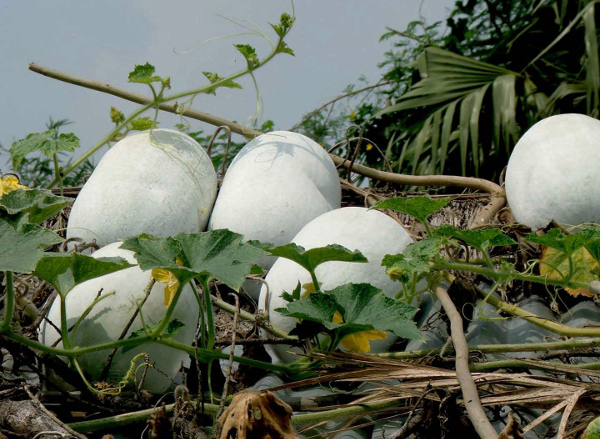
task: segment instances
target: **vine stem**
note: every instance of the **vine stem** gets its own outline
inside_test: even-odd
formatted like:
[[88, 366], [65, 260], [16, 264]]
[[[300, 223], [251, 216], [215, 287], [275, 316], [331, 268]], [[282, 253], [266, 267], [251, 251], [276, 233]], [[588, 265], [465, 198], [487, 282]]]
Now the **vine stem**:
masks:
[[10, 330], [10, 323], [12, 319], [14, 311], [15, 305], [15, 294], [13, 284], [13, 275], [12, 271], [5, 271], [6, 287], [6, 291], [5, 314], [4, 318], [0, 331], [4, 332]]
[[469, 347], [464, 336], [464, 332], [462, 319], [446, 290], [438, 285], [435, 292], [438, 299], [441, 303], [450, 321], [451, 327], [451, 335], [456, 353], [455, 362], [457, 379], [460, 385], [465, 406], [470, 420], [479, 436], [483, 439], [490, 439], [499, 437], [497, 433], [491, 424], [485, 413], [480, 401], [477, 388], [469, 369]]

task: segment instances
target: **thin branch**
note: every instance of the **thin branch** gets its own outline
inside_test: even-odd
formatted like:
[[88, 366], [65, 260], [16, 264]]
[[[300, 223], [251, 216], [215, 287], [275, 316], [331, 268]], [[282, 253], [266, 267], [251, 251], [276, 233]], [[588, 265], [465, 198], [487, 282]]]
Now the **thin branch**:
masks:
[[437, 287], [435, 292], [438, 299], [441, 303], [451, 323], [451, 334], [456, 353], [456, 376], [461, 388], [464, 402], [468, 415], [476, 431], [481, 438], [486, 439], [497, 438], [498, 434], [491, 424], [484, 411], [479, 398], [477, 387], [469, 370], [469, 348], [464, 335], [462, 319], [446, 290], [441, 287]]
[[[152, 104], [154, 101], [146, 96], [136, 93], [102, 82], [83, 78], [36, 64], [32, 62], [28, 65], [30, 70], [48, 77], [79, 86], [115, 96], [129, 101], [144, 105]], [[210, 114], [189, 108], [181, 110], [179, 104], [176, 102], [173, 104], [164, 103], [159, 105], [159, 109], [168, 112], [185, 116], [216, 126], [220, 126], [224, 125], [230, 128], [232, 132], [251, 139], [263, 133], [258, 131]]]

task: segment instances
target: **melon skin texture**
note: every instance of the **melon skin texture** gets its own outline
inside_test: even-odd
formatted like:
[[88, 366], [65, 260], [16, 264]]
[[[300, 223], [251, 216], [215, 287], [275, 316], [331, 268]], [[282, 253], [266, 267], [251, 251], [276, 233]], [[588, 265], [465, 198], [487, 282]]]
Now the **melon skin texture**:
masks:
[[524, 224], [533, 229], [543, 227], [553, 220], [565, 226], [575, 226], [590, 222], [600, 222], [600, 200], [597, 193], [600, 182], [600, 121], [581, 114], [563, 114], [546, 118], [533, 125], [519, 140], [512, 153], [506, 170], [505, 185], [507, 200], [516, 221]]
[[[289, 243], [302, 227], [318, 216], [328, 211], [339, 208], [341, 204], [341, 187], [335, 166], [327, 153], [320, 145], [303, 135], [284, 131], [277, 131], [259, 136], [243, 147], [232, 162], [225, 176], [211, 216], [208, 228], [210, 230], [225, 228], [244, 235], [245, 239], [250, 239], [281, 245]], [[265, 257], [256, 262], [267, 270], [274, 264], [274, 257]]]
[[[123, 330], [136, 308], [136, 303], [144, 297], [144, 290], [151, 276], [151, 271], [144, 272], [137, 266], [129, 268], [87, 281], [73, 288], [67, 295], [66, 303], [68, 327], [72, 327], [85, 310], [94, 300], [101, 288], [105, 294], [114, 290], [115, 295], [102, 299], [81, 323], [77, 331], [73, 346], [85, 347], [118, 340]], [[161, 372], [149, 367], [143, 388], [153, 393], [163, 393], [170, 387], [182, 364], [187, 357], [187, 353], [162, 345], [153, 343], [139, 346], [123, 354], [120, 348], [113, 359], [107, 382], [119, 382], [127, 373], [132, 358], [143, 352], [148, 354], [150, 363], [154, 363]], [[191, 346], [195, 336], [198, 313], [198, 304], [193, 292], [187, 284], [183, 290], [172, 317], [185, 324], [172, 338], [175, 340]], [[145, 324], [150, 325], [160, 321], [166, 312], [164, 301], [164, 290], [165, 284], [156, 282], [142, 309]], [[92, 380], [99, 380], [110, 350], [103, 350], [80, 356], [78, 362]], [[122, 257], [132, 264], [136, 263], [133, 252], [119, 248], [120, 242], [108, 245], [95, 252], [92, 257]], [[51, 346], [59, 337], [59, 333], [48, 323], [43, 323], [40, 338], [45, 345]], [[60, 303], [58, 297], [54, 302], [48, 314], [48, 319], [60, 328]], [[132, 332], [143, 327], [138, 314], [125, 339]], [[139, 380], [144, 368], [141, 368], [137, 375]]]
[[[389, 297], [394, 297], [402, 288], [400, 283], [392, 281], [387, 275], [381, 261], [386, 254], [399, 254], [413, 241], [403, 227], [390, 217], [381, 212], [358, 207], [347, 207], [328, 212], [311, 221], [294, 237], [293, 242], [305, 248], [306, 250], [331, 244], [339, 244], [353, 251], [358, 249], [368, 259], [368, 263], [339, 262], [335, 261], [325, 262], [317, 267], [316, 272], [322, 291], [329, 290], [347, 283], [369, 283], [382, 290]], [[299, 280], [301, 284], [311, 283], [311, 278], [308, 272], [293, 261], [283, 258], [278, 258], [265, 279], [269, 287], [270, 303], [266, 303], [267, 289], [264, 285], [260, 292], [259, 308], [268, 310], [271, 322], [276, 326], [288, 332], [295, 327], [296, 319], [281, 316], [275, 309], [287, 306], [287, 302], [280, 297], [283, 291], [292, 292]], [[287, 363], [300, 359], [297, 355], [289, 354], [290, 346], [282, 345], [266, 346], [273, 359]], [[371, 352], [384, 352], [397, 340], [395, 335], [389, 333], [386, 340], [370, 340]]]
[[205, 230], [217, 192], [217, 177], [210, 159], [202, 147], [190, 137], [175, 130], [157, 129], [131, 135], [118, 142], [105, 154], [78, 196], [72, 208], [67, 228], [67, 238], [77, 237], [89, 242], [93, 239], [101, 246], [143, 233], [147, 233], [159, 237], [172, 236], [180, 232], [195, 233]]

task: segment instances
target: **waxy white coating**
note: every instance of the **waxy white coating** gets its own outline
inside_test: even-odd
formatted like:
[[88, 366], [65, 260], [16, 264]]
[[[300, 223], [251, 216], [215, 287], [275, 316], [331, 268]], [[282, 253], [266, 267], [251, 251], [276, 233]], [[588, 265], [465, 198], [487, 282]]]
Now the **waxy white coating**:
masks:
[[[347, 283], [369, 283], [382, 290], [389, 297], [394, 297], [402, 288], [401, 283], [392, 281], [387, 275], [381, 261], [386, 254], [399, 254], [413, 241], [403, 227], [394, 220], [380, 211], [357, 207], [347, 207], [328, 212], [311, 221], [293, 238], [293, 242], [307, 249], [325, 246], [331, 244], [338, 244], [352, 250], [360, 250], [367, 259], [368, 263], [339, 262], [333, 261], [321, 264], [316, 270], [317, 279], [322, 283], [321, 290], [329, 290]], [[270, 292], [270, 304], [266, 305], [267, 288], [263, 287], [260, 292], [259, 309], [268, 309], [271, 322], [276, 326], [288, 332], [296, 325], [296, 319], [281, 316], [275, 309], [286, 306], [287, 302], [280, 296], [283, 291], [292, 292], [299, 280], [301, 284], [312, 283], [309, 273], [303, 268], [289, 259], [278, 258], [266, 277]], [[299, 357], [286, 353], [291, 347], [284, 345], [274, 345], [272, 349], [276, 356], [285, 363], [299, 359]], [[386, 351], [398, 337], [388, 333], [388, 339], [370, 341], [373, 352]]]
[[553, 220], [565, 226], [575, 226], [590, 222], [600, 223], [600, 121], [582, 114], [564, 114], [549, 117], [538, 122], [523, 135], [513, 150], [506, 170], [505, 189], [508, 203], [517, 222], [525, 224], [533, 229], [543, 227]]
[[217, 179], [212, 162], [202, 147], [191, 137], [178, 131], [166, 129], [154, 129], [151, 136], [149, 131], [133, 134], [119, 141], [105, 154], [78, 196], [71, 210], [67, 230], [67, 238], [78, 237], [90, 242], [93, 238], [101, 246], [143, 233], [161, 237], [173, 236], [180, 232], [195, 233], [203, 231], [206, 227], [217, 192]]
[[[151, 271], [142, 272], [138, 265], [87, 281], [75, 287], [66, 295], [67, 324], [71, 328], [95, 299], [100, 289], [105, 294], [115, 291], [114, 295], [101, 300], [84, 319], [78, 327], [73, 345], [83, 347], [117, 341], [137, 306], [137, 302], [144, 298], [144, 291], [151, 276]], [[119, 382], [129, 370], [131, 358], [144, 351], [148, 354], [150, 363], [154, 363], [160, 372], [152, 368], [148, 369], [143, 388], [154, 393], [164, 393], [170, 386], [182, 363], [189, 356], [184, 352], [162, 345], [153, 343], [139, 346], [123, 354], [120, 348], [113, 359], [108, 381]], [[190, 286], [185, 285], [172, 317], [185, 324], [172, 339], [191, 346], [195, 336], [198, 313], [198, 303]], [[144, 320], [147, 325], [159, 322], [165, 314], [164, 295], [165, 284], [156, 282], [142, 308]], [[92, 380], [99, 380], [110, 350], [104, 350], [83, 355], [78, 359], [83, 371], [90, 375]], [[92, 257], [121, 257], [133, 264], [137, 263], [131, 251], [119, 248], [121, 241], [108, 245], [95, 252]], [[44, 323], [41, 328], [40, 340], [47, 346], [51, 345], [59, 338], [59, 334], [49, 323]], [[60, 300], [56, 298], [47, 316], [56, 326], [60, 328]], [[125, 339], [132, 332], [143, 327], [138, 314]], [[142, 376], [143, 366], [138, 373], [138, 379]]]
[[[341, 187], [335, 166], [326, 151], [314, 141], [300, 134], [283, 131], [278, 131], [262, 135], [251, 141], [241, 149], [231, 164], [225, 176], [210, 219], [208, 230], [224, 228], [243, 234], [245, 238], [281, 245], [289, 243], [304, 225], [323, 213], [340, 207], [341, 199]], [[274, 258], [263, 258], [257, 262], [264, 268], [270, 268], [274, 262]]]

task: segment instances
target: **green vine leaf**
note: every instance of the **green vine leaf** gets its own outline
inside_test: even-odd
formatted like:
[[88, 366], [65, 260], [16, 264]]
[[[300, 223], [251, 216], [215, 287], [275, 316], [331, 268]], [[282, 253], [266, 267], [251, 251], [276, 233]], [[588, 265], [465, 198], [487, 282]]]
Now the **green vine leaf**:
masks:
[[118, 124], [124, 121], [125, 119], [124, 113], [119, 110], [116, 108], [111, 106], [110, 113], [110, 118], [113, 123]]
[[79, 139], [72, 133], [66, 133], [60, 134], [57, 138], [57, 130], [53, 129], [42, 133], [31, 133], [24, 139], [14, 142], [9, 151], [12, 157], [13, 169], [18, 169], [24, 157], [30, 153], [40, 151], [49, 158], [53, 158], [53, 156], [59, 152], [65, 151], [70, 152], [74, 152], [75, 148], [79, 147]]
[[295, 54], [291, 48], [289, 47], [285, 41], [281, 41], [278, 48], [278, 52], [288, 54], [292, 56], [295, 56]]
[[40, 223], [51, 217], [73, 202], [72, 199], [53, 195], [51, 191], [36, 189], [30, 189], [28, 190], [18, 190], [12, 191], [0, 197], [0, 218], [7, 218], [12, 215], [11, 222], [26, 222], [36, 224]]
[[282, 38], [287, 34], [292, 27], [294, 23], [295, 19], [287, 13], [282, 13], [279, 24], [269, 23], [278, 36]]
[[410, 198], [402, 197], [389, 198], [378, 202], [370, 208], [373, 209], [388, 209], [409, 215], [423, 223], [427, 223], [427, 218], [432, 214], [445, 206], [451, 201], [450, 197], [435, 199], [423, 196], [411, 197]]
[[155, 71], [155, 67], [149, 63], [142, 65], [136, 65], [133, 71], [129, 73], [128, 77], [128, 81], [134, 83], [150, 84], [155, 82], [159, 82], [163, 83], [163, 78], [159, 76], [154, 75]]
[[433, 231], [435, 236], [442, 236], [454, 238], [462, 241], [468, 245], [482, 251], [489, 247], [514, 245], [518, 243], [509, 237], [503, 234], [501, 230], [497, 228], [489, 228], [470, 230], [462, 230], [450, 225], [442, 225]]
[[548, 247], [554, 248], [568, 254], [571, 254], [578, 249], [589, 244], [591, 242], [600, 238], [600, 231], [595, 229], [585, 229], [576, 233], [568, 235], [563, 234], [558, 228], [553, 228], [543, 235], [539, 235], [532, 233], [526, 237], [527, 241], [539, 244]]
[[247, 62], [249, 70], [253, 70], [260, 65], [260, 61], [256, 53], [255, 49], [251, 46], [247, 44], [237, 44], [233, 46], [243, 55]]
[[34, 275], [52, 284], [59, 293], [64, 296], [76, 286], [88, 280], [128, 268], [134, 266], [121, 257], [99, 258], [94, 258], [90, 256], [74, 253], [68, 254], [46, 254], [40, 259], [35, 268]]
[[393, 255], [385, 255], [382, 261], [381, 265], [386, 267], [386, 273], [391, 279], [406, 283], [410, 282], [414, 274], [420, 276], [430, 272], [430, 263], [434, 261], [439, 256], [440, 246], [442, 242], [441, 238], [428, 238], [415, 243], [409, 244], [401, 254]]
[[[413, 320], [417, 310], [409, 305], [387, 297], [381, 290], [369, 284], [346, 284], [331, 290], [320, 293], [311, 293], [306, 298], [294, 301], [288, 304], [286, 308], [277, 309], [282, 315], [315, 322], [322, 325], [324, 331], [329, 333], [336, 339], [340, 340], [350, 335], [365, 331], [388, 331], [392, 332], [400, 337], [419, 340], [423, 339], [420, 331]], [[337, 311], [342, 318], [340, 323], [333, 322]]]
[[205, 93], [216, 95], [216, 89], [221, 87], [242, 89], [243, 87], [238, 83], [232, 80], [228, 80], [224, 81], [225, 78], [221, 77], [216, 73], [209, 72], [207, 71], [203, 71], [204, 76], [213, 84], [218, 82], [223, 81], [222, 83], [214, 87], [209, 88]]
[[[242, 242], [243, 236], [225, 229], [220, 229], [208, 232], [192, 234], [180, 233], [174, 237], [164, 238], [158, 238], [145, 234], [125, 240], [121, 247], [136, 252], [135, 256], [142, 270], [161, 268], [173, 273], [182, 284], [196, 277], [213, 277], [236, 290], [240, 288], [246, 277], [253, 269], [253, 261], [268, 254], [258, 247]], [[177, 263], [178, 256], [183, 265]]]
[[158, 123], [148, 117], [139, 117], [132, 120], [131, 123], [131, 130], [143, 131], [151, 129], [154, 129], [158, 127]]
[[9, 271], [21, 273], [29, 273], [34, 270], [38, 262], [45, 254], [43, 250], [55, 244], [62, 243], [63, 239], [53, 232], [34, 224], [14, 225], [4, 218], [0, 218], [0, 271]]
[[[306, 250], [301, 246], [294, 243], [290, 243], [283, 246], [273, 247], [267, 244], [262, 246], [271, 256], [282, 257], [289, 259], [297, 263], [307, 270], [312, 273], [322, 263], [331, 261], [352, 262], [368, 262], [367, 258], [358, 250], [352, 251], [342, 246], [335, 244], [331, 244], [324, 247], [320, 247]], [[248, 244], [256, 245], [255, 241]]]

